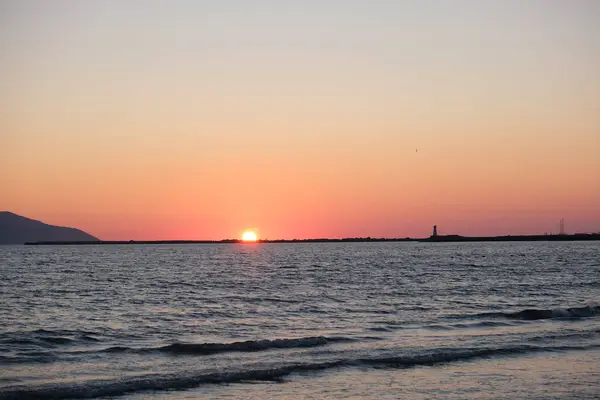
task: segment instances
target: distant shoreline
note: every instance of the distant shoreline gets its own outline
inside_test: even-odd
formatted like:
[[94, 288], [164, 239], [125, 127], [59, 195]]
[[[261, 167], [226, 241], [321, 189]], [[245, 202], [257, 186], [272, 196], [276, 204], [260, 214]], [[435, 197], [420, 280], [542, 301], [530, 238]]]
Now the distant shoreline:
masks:
[[508, 235], [500, 236], [478, 237], [472, 237], [455, 235], [433, 236], [426, 239], [420, 239], [421, 242], [501, 242], [524, 241], [595, 241], [600, 240], [600, 233], [579, 233], [575, 234], [542, 235]]
[[186, 240], [126, 241], [52, 241], [26, 242], [25, 245], [141, 245], [164, 244], [236, 244], [269, 243], [341, 243], [372, 242], [414, 242], [437, 243], [460, 242], [501, 242], [524, 241], [600, 241], [600, 233], [593, 234], [535, 235], [515, 235], [476, 237], [454, 235], [434, 236], [427, 238], [353, 238], [331, 239], [327, 238], [319, 239], [292, 239], [270, 240], [260, 240], [256, 242], [245, 242], [241, 240], [234, 239], [216, 240]]

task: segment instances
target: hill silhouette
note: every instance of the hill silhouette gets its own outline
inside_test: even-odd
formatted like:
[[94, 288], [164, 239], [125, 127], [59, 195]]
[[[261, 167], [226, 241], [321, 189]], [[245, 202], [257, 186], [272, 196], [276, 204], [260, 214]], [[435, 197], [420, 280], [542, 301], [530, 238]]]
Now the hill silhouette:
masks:
[[85, 232], [75, 228], [56, 226], [43, 223], [43, 222], [31, 219], [6, 211], [0, 211], [0, 244], [23, 244], [26, 242], [49, 241], [98, 241], [99, 239]]

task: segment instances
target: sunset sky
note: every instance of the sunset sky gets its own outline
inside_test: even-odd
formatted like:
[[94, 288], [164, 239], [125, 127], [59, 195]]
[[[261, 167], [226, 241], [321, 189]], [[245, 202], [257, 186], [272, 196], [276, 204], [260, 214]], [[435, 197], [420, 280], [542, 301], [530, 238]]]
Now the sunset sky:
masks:
[[75, 1], [1, 1], [0, 7], [0, 208], [53, 224], [77, 227], [103, 239], [209, 239], [238, 238], [245, 228], [257, 228], [261, 238], [358, 237], [428, 236], [434, 223], [442, 234], [486, 235], [556, 232], [562, 216], [568, 232], [600, 230], [600, 0], [411, 1], [363, 0]]

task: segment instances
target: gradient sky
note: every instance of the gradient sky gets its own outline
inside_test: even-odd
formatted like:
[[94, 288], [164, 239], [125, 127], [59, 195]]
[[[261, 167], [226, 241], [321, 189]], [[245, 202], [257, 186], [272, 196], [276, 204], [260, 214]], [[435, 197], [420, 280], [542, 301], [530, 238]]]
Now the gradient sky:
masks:
[[0, 5], [0, 208], [50, 223], [81, 228], [103, 239], [215, 239], [239, 237], [245, 228], [257, 227], [262, 238], [378, 236], [396, 237], [429, 235], [434, 223], [442, 234], [515, 234], [557, 232], [560, 218], [564, 216], [567, 231], [600, 231], [600, 2], [595, 0], [409, 1], [307, 0], [133, 1], [2, 1]]

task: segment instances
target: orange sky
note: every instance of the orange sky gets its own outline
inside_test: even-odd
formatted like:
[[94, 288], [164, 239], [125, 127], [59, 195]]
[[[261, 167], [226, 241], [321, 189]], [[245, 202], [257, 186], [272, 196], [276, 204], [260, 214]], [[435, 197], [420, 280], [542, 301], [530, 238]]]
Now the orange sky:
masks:
[[214, 6], [199, 2], [60, 2], [6, 1], [0, 7], [0, 55], [3, 65], [0, 87], [0, 208], [49, 223], [79, 227], [103, 239], [209, 239], [238, 238], [246, 227], [257, 227], [262, 238], [426, 236], [436, 223], [441, 232], [477, 235], [557, 232], [560, 218], [565, 217], [567, 231], [600, 231], [600, 27], [600, 5], [591, 1], [411, 2], [397, 4], [357, 1], [290, 2], [258, 1], [251, 7], [242, 1], [226, 0]]

